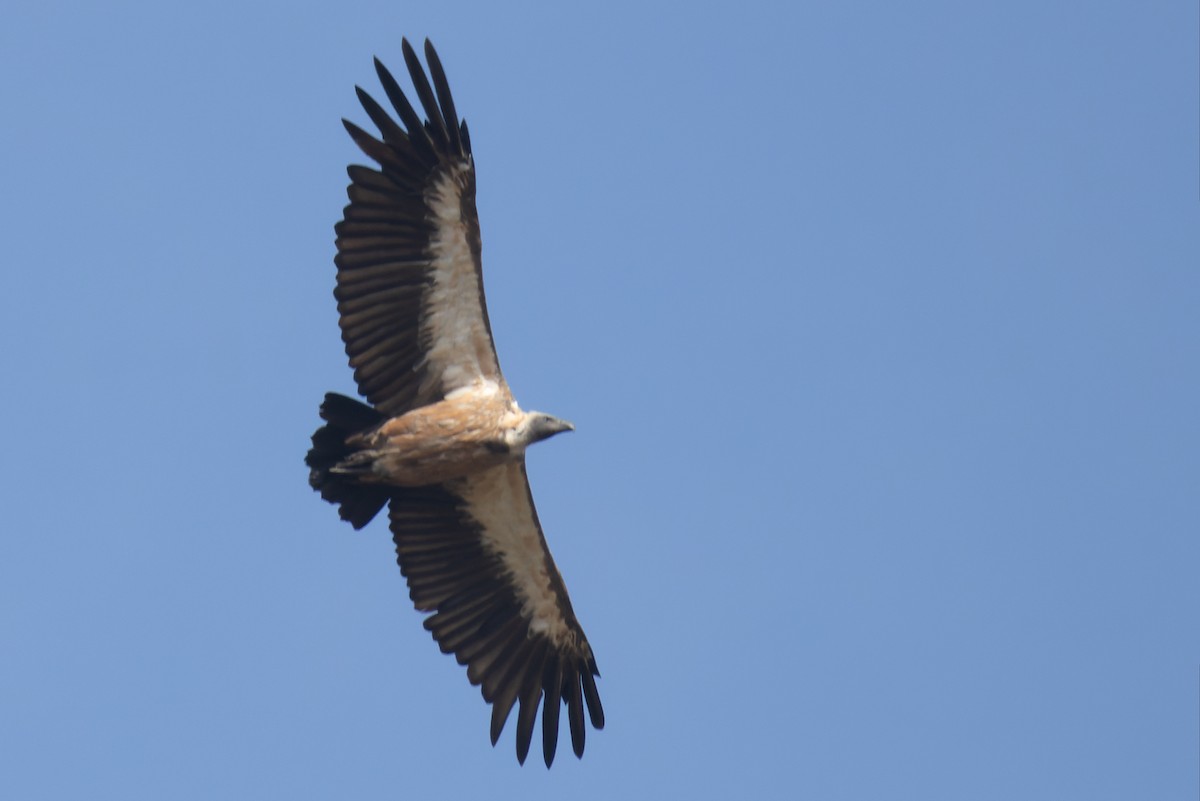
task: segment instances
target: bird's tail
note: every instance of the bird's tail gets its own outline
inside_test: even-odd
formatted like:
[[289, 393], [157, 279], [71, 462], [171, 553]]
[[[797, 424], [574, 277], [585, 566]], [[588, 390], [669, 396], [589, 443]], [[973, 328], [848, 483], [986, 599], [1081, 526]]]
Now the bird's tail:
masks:
[[335, 471], [334, 468], [354, 453], [354, 448], [346, 443], [354, 435], [377, 426], [384, 419], [381, 413], [369, 406], [351, 398], [328, 392], [320, 408], [320, 417], [327, 422], [312, 435], [312, 447], [304, 460], [310, 468], [310, 485], [321, 494], [322, 498], [339, 506], [339, 516], [352, 524], [355, 529], [361, 529], [379, 512], [389, 499], [391, 493], [384, 485], [361, 483], [353, 474]]

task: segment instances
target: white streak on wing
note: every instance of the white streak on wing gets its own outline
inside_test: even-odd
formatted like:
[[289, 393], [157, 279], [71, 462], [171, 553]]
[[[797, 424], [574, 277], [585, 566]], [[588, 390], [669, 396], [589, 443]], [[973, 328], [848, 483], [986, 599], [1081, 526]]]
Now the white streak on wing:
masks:
[[445, 399], [450, 400], [457, 398], [470, 393], [481, 398], [481, 400], [489, 398], [500, 392], [500, 385], [494, 381], [487, 379], [482, 379], [473, 384], [459, 387], [447, 393]]
[[480, 377], [497, 378], [499, 373], [484, 319], [481, 304], [482, 293], [461, 210], [462, 188], [458, 177], [472, 169], [470, 161], [466, 160], [453, 167], [442, 170], [427, 192], [426, 201], [436, 228], [430, 244], [435, 266], [432, 285], [426, 296], [422, 326], [430, 344], [426, 354], [427, 378], [421, 389], [423, 395], [435, 385], [446, 393], [474, 384]]
[[560, 610], [558, 597], [552, 589], [548, 570], [554, 569], [530, 504], [526, 479], [519, 463], [509, 463], [473, 475], [463, 480], [465, 486], [461, 496], [467, 501], [468, 511], [482, 527], [484, 546], [500, 556], [522, 604], [522, 613], [530, 622], [530, 632], [546, 635], [556, 647], [572, 641], [574, 636]]

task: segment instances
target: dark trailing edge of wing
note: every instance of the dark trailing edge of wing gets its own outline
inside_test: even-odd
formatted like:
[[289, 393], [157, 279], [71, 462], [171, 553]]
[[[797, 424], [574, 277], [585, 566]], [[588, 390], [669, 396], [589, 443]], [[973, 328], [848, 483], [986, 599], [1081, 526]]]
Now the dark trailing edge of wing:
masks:
[[492, 705], [490, 736], [495, 745], [514, 706], [518, 706], [516, 740], [517, 759], [523, 764], [530, 748], [539, 703], [544, 696], [542, 742], [546, 766], [551, 766], [557, 749], [560, 702], [566, 706], [574, 753], [581, 757], [585, 743], [585, 701], [591, 724], [599, 730], [604, 724], [604, 715], [595, 682], [599, 672], [589, 646], [564, 594], [562, 598], [563, 613], [577, 636], [577, 645], [558, 649], [546, 636], [533, 633], [500, 557], [484, 547], [479, 524], [466, 512], [463, 500], [446, 487], [393, 489], [389, 516], [401, 572], [407, 578], [411, 599], [418, 610], [431, 613], [424, 622], [444, 653], [453, 653], [460, 664], [466, 665], [470, 683], [481, 686], [482, 697]]

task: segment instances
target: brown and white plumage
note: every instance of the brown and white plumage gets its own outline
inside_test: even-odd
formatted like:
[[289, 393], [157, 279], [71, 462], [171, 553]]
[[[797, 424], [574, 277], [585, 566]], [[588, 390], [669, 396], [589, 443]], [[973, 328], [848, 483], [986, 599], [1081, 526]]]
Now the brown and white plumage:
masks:
[[595, 682], [597, 665], [543, 537], [526, 476], [525, 447], [571, 427], [569, 423], [518, 407], [498, 367], [483, 290], [473, 161], [466, 123], [459, 121], [442, 66], [430, 42], [424, 43], [432, 84], [412, 47], [404, 40], [403, 53], [425, 120], [418, 114], [387, 69], [376, 59], [376, 71], [401, 124], [359, 87], [358, 98], [382, 135], [378, 139], [346, 121], [350, 136], [380, 167], [350, 166], [349, 203], [337, 228], [337, 297], [342, 335], [358, 387], [369, 405], [335, 394], [327, 394], [308, 458], [312, 484], [356, 529], [365, 526], [386, 504], [400, 567], [416, 609], [429, 614], [424, 623], [445, 653], [453, 653], [492, 706], [491, 738], [494, 745], [513, 707], [517, 706], [517, 756], [523, 763], [529, 748], [539, 703], [543, 701], [543, 753], [548, 767], [556, 754], [560, 703], [566, 706], [574, 753], [583, 755], [586, 718], [599, 730], [605, 722]]

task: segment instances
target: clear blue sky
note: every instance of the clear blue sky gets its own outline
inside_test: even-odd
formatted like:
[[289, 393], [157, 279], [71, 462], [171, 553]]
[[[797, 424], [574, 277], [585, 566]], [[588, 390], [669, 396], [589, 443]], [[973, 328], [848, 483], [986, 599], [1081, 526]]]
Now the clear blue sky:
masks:
[[[583, 12], [541, 3], [18, 3], [0, 29], [2, 291], [0, 295], [0, 487], [0, 796], [16, 799], [412, 798], [1117, 799], [1196, 798], [1200, 717], [1200, 98], [1195, 2], [600, 3]], [[597, 655], [608, 723], [579, 763], [562, 747], [554, 769], [514, 761], [511, 725], [496, 750], [487, 745], [488, 710], [453, 660], [439, 653], [410, 606], [383, 520], [356, 534], [308, 489], [303, 459], [322, 392], [354, 390], [335, 324], [332, 227], [345, 201], [345, 164], [361, 159], [338, 119], [367, 123], [352, 86], [377, 90], [372, 55], [401, 71], [400, 36], [435, 41], [475, 142], [488, 298], [503, 367], [522, 404], [573, 419], [579, 430], [533, 449], [528, 467], [547, 536]]]

